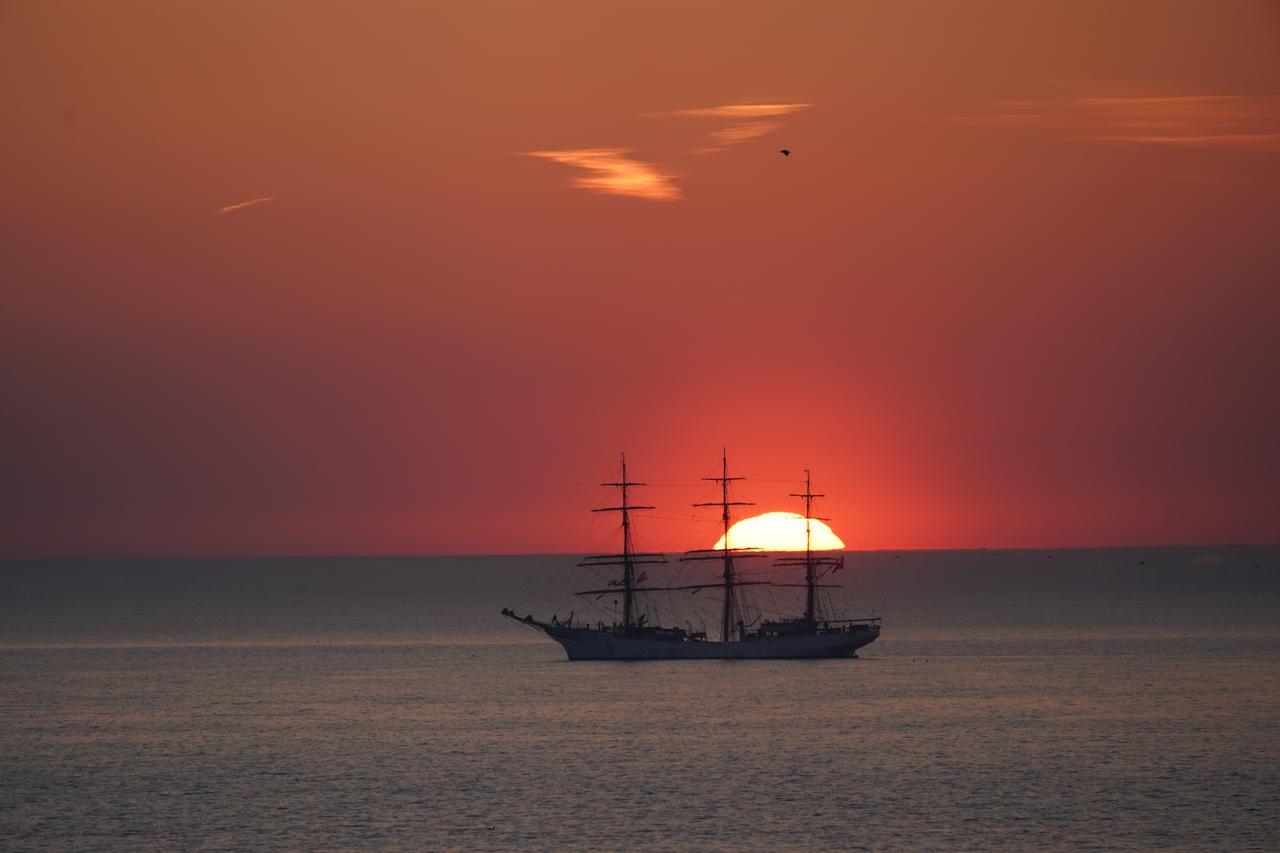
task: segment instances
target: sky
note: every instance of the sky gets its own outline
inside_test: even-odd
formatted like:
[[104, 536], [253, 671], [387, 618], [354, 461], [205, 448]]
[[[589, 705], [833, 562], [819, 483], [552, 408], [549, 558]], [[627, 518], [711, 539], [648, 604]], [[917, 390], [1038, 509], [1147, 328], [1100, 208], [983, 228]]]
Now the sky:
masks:
[[716, 475], [723, 446], [755, 512], [792, 510], [807, 467], [835, 532], [853, 549], [1276, 542], [1280, 540], [1280, 9], [1268, 2], [754, 2], [31, 2], [0, 2], [0, 352], [0, 556], [106, 556], [555, 552], [576, 550], [623, 450], [657, 513], [636, 527], [647, 548], [710, 547], [717, 527], [682, 524], [700, 477]]

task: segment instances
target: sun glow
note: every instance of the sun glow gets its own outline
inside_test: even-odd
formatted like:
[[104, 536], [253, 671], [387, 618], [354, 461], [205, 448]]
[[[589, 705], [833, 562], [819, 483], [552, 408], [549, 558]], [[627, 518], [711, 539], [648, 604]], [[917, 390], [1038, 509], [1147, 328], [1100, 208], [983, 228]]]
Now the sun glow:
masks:
[[[805, 551], [805, 516], [790, 512], [770, 512], [740, 520], [731, 526], [728, 532], [729, 548], [759, 548], [766, 551]], [[844, 543], [822, 520], [810, 519], [812, 550], [836, 550], [844, 548]], [[721, 536], [715, 545], [715, 549], [724, 549], [726, 536]]]

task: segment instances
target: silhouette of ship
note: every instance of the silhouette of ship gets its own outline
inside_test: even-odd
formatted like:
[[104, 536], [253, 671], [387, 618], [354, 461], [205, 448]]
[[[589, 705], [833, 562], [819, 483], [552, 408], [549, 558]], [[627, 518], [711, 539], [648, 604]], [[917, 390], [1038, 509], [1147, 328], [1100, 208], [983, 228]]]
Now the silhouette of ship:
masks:
[[[823, 495], [813, 493], [809, 470], [805, 471], [805, 492], [791, 495], [804, 500], [805, 555], [775, 558], [772, 564], [784, 572], [803, 569], [803, 582], [740, 579], [735, 561], [769, 556], [759, 548], [730, 548], [731, 508], [750, 503], [730, 500], [730, 483], [746, 478], [729, 476], [725, 454], [720, 477], [702, 478], [720, 484], [721, 500], [711, 503], [697, 503], [694, 507], [720, 507], [724, 531], [722, 547], [688, 552], [679, 559], [684, 562], [716, 560], [723, 564], [719, 581], [673, 586], [648, 586], [645, 565], [667, 562], [665, 554], [636, 552], [632, 539], [632, 512], [656, 508], [630, 503], [632, 488], [646, 485], [628, 480], [625, 454], [621, 461], [622, 476], [618, 482], [600, 484], [621, 490], [619, 505], [592, 511], [621, 513], [621, 553], [587, 556], [579, 565], [589, 568], [618, 567], [622, 576], [607, 582], [607, 588], [580, 590], [574, 595], [588, 597], [620, 596], [622, 604], [621, 623], [591, 623], [555, 618], [548, 623], [503, 607], [501, 614], [517, 622], [541, 631], [562, 645], [570, 660], [731, 659], [802, 659], [856, 657], [856, 650], [874, 641], [880, 635], [880, 618], [837, 618], [819, 591], [839, 586], [828, 581], [844, 566], [844, 553], [815, 552], [812, 548], [812, 503]], [[706, 632], [651, 623], [638, 606], [638, 597], [654, 593], [686, 592], [692, 594], [709, 589], [722, 589], [720, 639], [708, 639]], [[794, 618], [754, 619], [748, 625], [742, 587], [802, 587], [805, 591], [804, 613]]]

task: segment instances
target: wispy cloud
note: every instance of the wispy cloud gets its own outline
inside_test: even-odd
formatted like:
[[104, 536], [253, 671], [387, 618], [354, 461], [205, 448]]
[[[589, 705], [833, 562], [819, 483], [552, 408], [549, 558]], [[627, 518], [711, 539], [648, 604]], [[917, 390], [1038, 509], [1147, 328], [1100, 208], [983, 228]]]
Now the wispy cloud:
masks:
[[759, 103], [755, 104], [729, 104], [707, 107], [683, 109], [645, 114], [654, 118], [699, 118], [728, 121], [727, 125], [710, 131], [711, 145], [696, 149], [693, 153], [712, 153], [768, 134], [783, 128], [784, 122], [763, 120], [789, 115], [814, 106], [809, 103]]
[[648, 114], [655, 117], [672, 116], [695, 117], [710, 117], [730, 119], [754, 119], [786, 115], [814, 106], [809, 103], [776, 103], [774, 104], [733, 104], [708, 107], [677, 110]]
[[783, 127], [783, 122], [748, 122], [732, 124], [727, 127], [712, 131], [711, 135], [713, 139], [726, 145], [744, 142], [767, 134]]
[[1035, 127], [1050, 129], [1061, 135], [1085, 141], [1210, 148], [1251, 148], [1280, 150], [1280, 96], [1227, 94], [1207, 95], [1129, 95], [1111, 94], [995, 102], [987, 111], [952, 117], [955, 122], [976, 126]]
[[571, 179], [571, 186], [598, 192], [657, 201], [672, 201], [682, 197], [681, 189], [674, 183], [674, 175], [664, 171], [654, 164], [634, 159], [627, 148], [588, 148], [523, 152], [527, 155], [546, 159], [583, 170], [587, 173]]
[[[583, 171], [571, 180], [570, 186], [597, 192], [656, 201], [675, 201], [684, 196], [676, 181], [678, 174], [667, 170], [658, 164], [637, 159], [631, 149], [618, 147], [529, 151], [522, 154], [549, 160]], [[649, 118], [679, 118], [702, 119], [712, 122], [712, 129], [706, 131], [704, 123], [697, 132], [707, 134], [710, 144], [686, 153], [700, 154], [721, 151], [728, 147], [758, 138], [781, 129], [785, 124], [779, 118], [813, 106], [808, 103], [730, 104], [642, 114]]]
[[218, 210], [218, 214], [222, 215], [256, 205], [273, 201], [279, 197], [273, 196], [268, 196], [251, 199], [247, 201], [236, 203], [223, 207]]

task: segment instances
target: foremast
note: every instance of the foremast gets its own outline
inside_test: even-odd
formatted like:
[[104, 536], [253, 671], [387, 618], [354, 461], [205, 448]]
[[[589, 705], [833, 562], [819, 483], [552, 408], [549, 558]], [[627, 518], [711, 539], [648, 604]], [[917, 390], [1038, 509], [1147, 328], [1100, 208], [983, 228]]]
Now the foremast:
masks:
[[[618, 506], [597, 508], [591, 511], [596, 513], [617, 512], [621, 513], [622, 549], [621, 554], [609, 554], [588, 556], [579, 564], [586, 567], [596, 567], [618, 565], [622, 567], [621, 581], [610, 581], [610, 587], [620, 587], [623, 595], [623, 630], [628, 632], [637, 627], [635, 596], [637, 589], [636, 565], [666, 562], [664, 555], [657, 553], [637, 553], [634, 548], [630, 515], [632, 511], [655, 509], [655, 506], [630, 504], [629, 488], [648, 484], [628, 480], [625, 452], [620, 455], [621, 479], [617, 482], [601, 483], [605, 487], [611, 487], [620, 489], [620, 502]], [[580, 595], [609, 592], [613, 590], [593, 590], [576, 593]]]

